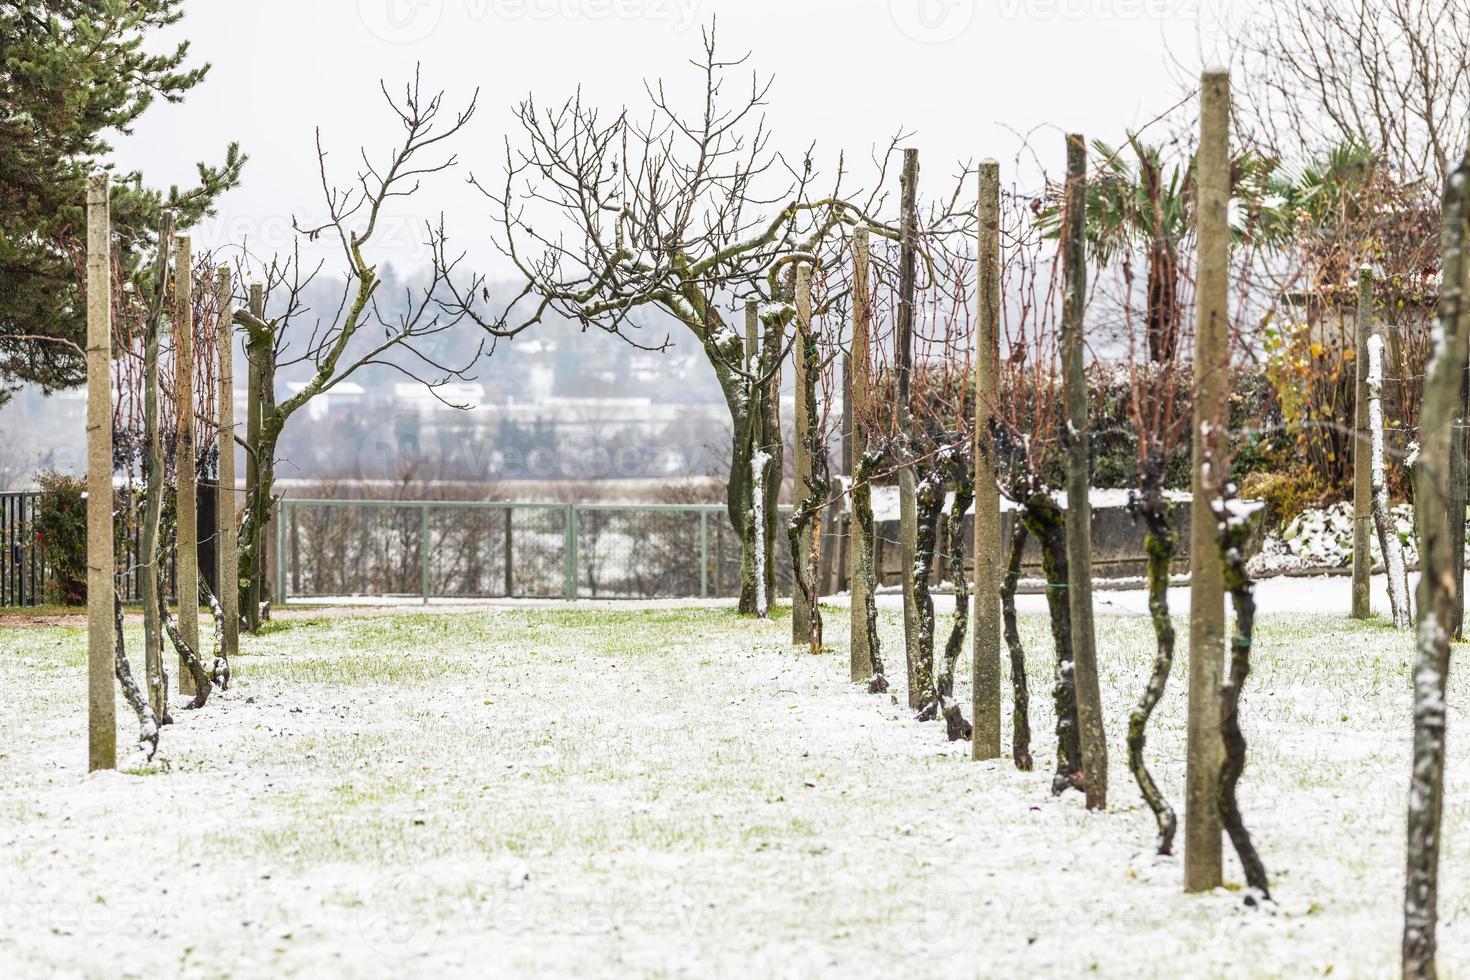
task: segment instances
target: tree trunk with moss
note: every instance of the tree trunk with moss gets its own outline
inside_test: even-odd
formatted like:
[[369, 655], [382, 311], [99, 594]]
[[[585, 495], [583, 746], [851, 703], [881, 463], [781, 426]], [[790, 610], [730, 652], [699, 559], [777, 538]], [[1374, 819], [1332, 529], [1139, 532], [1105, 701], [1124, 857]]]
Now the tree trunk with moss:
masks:
[[830, 483], [817, 397], [821, 358], [818, 340], [812, 326], [811, 266], [803, 262], [797, 266], [795, 291], [796, 321], [793, 357], [795, 372], [795, 423], [794, 510], [790, 522], [791, 556], [793, 573], [792, 643], [807, 643], [813, 653], [820, 652], [822, 641], [819, 569], [819, 517], [827, 498]]
[[1013, 692], [1013, 728], [1012, 755], [1014, 764], [1020, 771], [1030, 771], [1035, 767], [1031, 749], [1031, 732], [1029, 724], [1029, 693], [1024, 648], [1020, 637], [1015, 599], [1019, 581], [1025, 546], [1028, 536], [1025, 523], [1017, 513], [1013, 525], [1008, 560], [1000, 588], [1000, 595], [1004, 637], [1008, 648]]
[[1163, 695], [1171, 672], [1174, 655], [1175, 633], [1168, 605], [1168, 591], [1171, 567], [1177, 548], [1177, 535], [1170, 521], [1169, 508], [1161, 487], [1162, 462], [1152, 455], [1146, 467], [1139, 510], [1145, 524], [1144, 544], [1147, 557], [1148, 604], [1156, 641], [1156, 653], [1148, 682], [1138, 702], [1130, 713], [1127, 740], [1129, 765], [1146, 803], [1154, 814], [1158, 828], [1157, 854], [1172, 855], [1178, 817], [1148, 770], [1144, 757], [1148, 725], [1153, 712]]
[[1068, 577], [1066, 535], [1066, 516], [1052, 496], [1044, 491], [1030, 493], [1022, 505], [1022, 518], [1026, 523], [1028, 533], [1036, 539], [1040, 548], [1043, 574], [1046, 580], [1046, 593], [1057, 666], [1053, 695], [1056, 707], [1057, 767], [1052, 786], [1053, 794], [1059, 795], [1069, 788], [1084, 790], [1077, 710], [1069, 602], [1067, 597]]
[[757, 328], [763, 327], [759, 357], [753, 360], [748, 407], [741, 413], [744, 429], [736, 441], [732, 465], [744, 474], [739, 482], [732, 476], [729, 486], [732, 520], [738, 511], [742, 521], [737, 525], [742, 551], [742, 577], [738, 610], [744, 614], [767, 618], [775, 587], [774, 548], [783, 457], [779, 408], [779, 390], [784, 330], [781, 317], [773, 315], [761, 317], [754, 302], [747, 304], [747, 333], [752, 329], [751, 317], [757, 317]]
[[855, 595], [861, 590], [870, 599], [863, 606], [863, 619], [859, 625], [863, 635], [870, 672], [867, 684], [870, 693], [885, 693], [889, 686], [885, 675], [877, 626], [877, 605], [873, 600], [877, 586], [874, 556], [874, 523], [871, 499], [871, 482], [881, 463], [881, 454], [869, 447], [859, 458], [855, 468], [852, 495], [852, 522], [855, 534], [853, 550], [855, 563], [853, 589]]
[[953, 498], [947, 521], [947, 552], [949, 560], [950, 576], [954, 591], [953, 617], [936, 686], [936, 700], [945, 721], [947, 738], [952, 741], [972, 738], [974, 732], [972, 724], [965, 719], [960, 705], [953, 696], [956, 663], [966, 640], [969, 615], [969, 590], [965, 572], [964, 519], [975, 498], [973, 479], [964, 460], [958, 459], [954, 461], [951, 483]]
[[1247, 748], [1238, 717], [1242, 688], [1249, 674], [1254, 615], [1253, 584], [1246, 572], [1244, 555], [1251, 529], [1250, 514], [1233, 496], [1233, 488], [1227, 487], [1225, 498], [1216, 501], [1219, 555], [1223, 566], [1223, 580], [1235, 612], [1235, 629], [1231, 640], [1229, 673], [1220, 693], [1221, 736], [1224, 752], [1218, 779], [1220, 820], [1237, 853], [1248, 884], [1266, 901], [1270, 898], [1266, 872], [1243, 821], [1237, 798], [1237, 785], [1245, 769]]
[[1436, 974], [1438, 884], [1443, 813], [1446, 748], [1447, 691], [1451, 632], [1457, 588], [1463, 573], [1463, 553], [1455, 550], [1450, 525], [1464, 515], [1449, 513], [1446, 500], [1454, 438], [1451, 431], [1470, 344], [1466, 290], [1470, 264], [1465, 253], [1470, 206], [1470, 161], [1467, 157], [1447, 178], [1443, 198], [1442, 277], [1435, 343], [1426, 372], [1420, 421], [1420, 451], [1415, 474], [1415, 503], [1420, 542], [1421, 573], [1417, 598], [1418, 629], [1413, 671], [1414, 707], [1411, 780], [1408, 800], [1402, 974], [1406, 978], [1434, 978]]
[[945, 500], [944, 486], [937, 468], [930, 466], [919, 473], [915, 493], [916, 515], [916, 545], [912, 571], [913, 590], [917, 632], [917, 639], [913, 669], [913, 676], [924, 692], [918, 715], [919, 720], [932, 720], [938, 716], [938, 704], [934, 696], [935, 684], [934, 646], [935, 618], [933, 601], [930, 591], [930, 577], [934, 562], [938, 524]]

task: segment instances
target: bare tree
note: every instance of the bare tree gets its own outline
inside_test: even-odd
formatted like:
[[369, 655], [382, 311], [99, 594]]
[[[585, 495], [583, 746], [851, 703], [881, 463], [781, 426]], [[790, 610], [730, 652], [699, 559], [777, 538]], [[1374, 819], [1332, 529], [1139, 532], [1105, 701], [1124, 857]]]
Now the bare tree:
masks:
[[251, 583], [260, 573], [263, 530], [272, 512], [277, 446], [287, 421], [314, 398], [325, 393], [369, 365], [387, 367], [425, 385], [431, 392], [466, 374], [484, 348], [483, 341], [471, 357], [450, 364], [438, 354], [432, 341], [457, 325], [471, 312], [452, 280], [462, 256], [449, 254], [443, 219], [425, 224], [425, 244], [433, 258], [426, 280], [416, 287], [405, 287], [404, 311], [391, 317], [380, 308], [381, 277], [371, 249], [382, 226], [383, 208], [392, 200], [414, 196], [424, 180], [454, 168], [456, 155], [434, 156], [468, 124], [475, 111], [478, 92], [457, 113], [442, 118], [444, 93], [424, 94], [418, 72], [396, 96], [380, 84], [384, 100], [398, 123], [400, 139], [384, 159], [373, 161], [364, 149], [352, 182], [343, 187], [332, 183], [320, 131], [317, 135], [317, 160], [329, 219], [314, 228], [293, 224], [298, 232], [313, 240], [325, 235], [339, 243], [346, 278], [337, 311], [307, 324], [311, 312], [303, 295], [324, 265], [304, 269], [299, 253], [263, 265], [264, 315], [237, 307], [232, 320], [246, 331], [247, 347], [267, 375], [300, 363], [312, 369], [307, 383], [284, 400], [261, 399], [257, 444], [247, 446], [258, 475], [250, 490], [240, 534], [238, 559], [241, 600], [256, 593]]
[[[784, 334], [796, 314], [789, 268], [800, 261], [823, 265], [819, 254], [851, 226], [866, 225], [877, 235], [896, 236], [896, 229], [871, 217], [883, 200], [878, 190], [864, 196], [846, 191], [843, 164], [824, 184], [810, 152], [796, 162], [772, 148], [763, 114], [772, 82], [752, 73], [747, 84], [736, 76], [747, 58], [727, 59], [718, 54], [714, 27], [703, 32], [702, 56], [691, 62], [701, 82], [701, 99], [689, 110], [674, 104], [661, 81], [647, 83], [644, 113], [625, 108], [606, 116], [578, 94], [548, 109], [528, 97], [515, 108], [520, 134], [506, 145], [504, 181], [495, 186], [475, 181], [498, 211], [496, 242], [525, 279], [525, 286], [504, 317], [479, 320], [493, 335], [504, 336], [554, 314], [623, 336], [646, 349], [661, 349], [669, 343], [667, 335], [644, 343], [629, 336], [651, 313], [673, 318], [699, 345], [717, 378], [730, 415], [732, 439], [727, 495], [728, 516], [745, 552], [763, 548], [762, 562], [744, 559], [739, 609], [755, 612], [757, 592], [752, 571], [758, 564], [773, 574], [769, 541], [756, 542], [750, 517], [756, 483], [769, 490], [782, 473], [782, 450], [767, 419], [765, 448], [753, 444], [750, 430], [760, 416], [756, 372], [745, 368], [743, 331], [734, 314], [755, 299], [766, 332]], [[880, 189], [893, 143], [876, 157]], [[763, 473], [752, 473], [752, 457], [763, 462]]]
[[1248, 80], [1239, 97], [1243, 134], [1264, 145], [1274, 156], [1300, 161], [1349, 142], [1364, 142], [1383, 155], [1398, 179], [1440, 187], [1466, 141], [1470, 107], [1470, 3], [1465, 0], [1366, 0], [1348, 5], [1330, 0], [1287, 0], [1256, 8], [1234, 29], [1233, 47], [1242, 53], [1241, 77]]

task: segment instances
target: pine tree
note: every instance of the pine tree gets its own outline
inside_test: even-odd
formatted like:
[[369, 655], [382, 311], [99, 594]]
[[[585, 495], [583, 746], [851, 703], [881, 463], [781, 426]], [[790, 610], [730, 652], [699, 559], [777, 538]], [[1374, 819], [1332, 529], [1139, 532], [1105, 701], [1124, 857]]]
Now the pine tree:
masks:
[[[87, 175], [96, 168], [109, 169], [110, 137], [125, 133], [155, 100], [177, 102], [204, 79], [209, 65], [187, 66], [187, 41], [162, 54], [148, 51], [150, 37], [180, 20], [182, 0], [30, 0], [24, 3], [0, 1], [0, 258], [0, 370], [0, 401], [18, 384], [35, 383], [50, 391], [84, 381], [85, 311], [81, 272], [85, 245], [85, 204]], [[139, 172], [112, 172], [111, 195], [114, 241], [121, 273], [131, 277], [154, 247], [160, 207], [175, 206], [182, 228], [207, 215], [220, 194], [236, 184], [245, 159], [233, 143], [218, 167], [199, 163], [197, 187], [164, 191], [146, 187]]]

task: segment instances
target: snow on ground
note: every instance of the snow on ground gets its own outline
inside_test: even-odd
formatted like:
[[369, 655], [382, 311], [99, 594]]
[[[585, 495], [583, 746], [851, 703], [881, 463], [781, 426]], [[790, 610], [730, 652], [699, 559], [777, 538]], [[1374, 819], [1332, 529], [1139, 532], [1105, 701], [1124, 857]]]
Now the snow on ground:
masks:
[[[0, 715], [0, 975], [7, 976], [896, 976], [1389, 976], [1397, 961], [1409, 723], [1409, 637], [1301, 607], [1262, 615], [1256, 664], [1242, 710], [1251, 749], [1241, 800], [1280, 903], [1271, 913], [1243, 909], [1237, 890], [1183, 896], [1179, 861], [1152, 856], [1153, 823], [1125, 767], [1123, 731], [1153, 649], [1147, 620], [1126, 614], [1099, 618], [1099, 649], [1111, 753], [1111, 810], [1089, 815], [1077, 794], [1051, 799], [1047, 770], [1054, 758], [1046, 620], [1025, 615], [1038, 772], [1018, 773], [1007, 760], [980, 763], [892, 702], [847, 683], [845, 610], [828, 613], [835, 655], [812, 657], [789, 646], [789, 622], [742, 621], [723, 609], [593, 609], [566, 607], [293, 619], [245, 641], [236, 690], [165, 730], [159, 764], [135, 773], [84, 774], [84, 630], [73, 627], [0, 628], [0, 676], [10, 709]], [[1469, 851], [1463, 754], [1452, 749], [1445, 852], [1442, 973], [1470, 976], [1470, 879], [1455, 870]], [[1179, 657], [1148, 751], [1169, 798], [1182, 803], [1185, 657]], [[882, 631], [891, 662], [900, 660], [897, 617], [885, 610]], [[1227, 843], [1227, 879], [1242, 878]]]

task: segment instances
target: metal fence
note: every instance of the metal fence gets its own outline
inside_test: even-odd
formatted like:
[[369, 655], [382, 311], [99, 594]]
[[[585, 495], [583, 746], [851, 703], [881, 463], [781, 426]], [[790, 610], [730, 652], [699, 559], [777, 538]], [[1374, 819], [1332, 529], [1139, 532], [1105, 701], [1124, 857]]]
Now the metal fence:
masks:
[[46, 570], [43, 556], [36, 537], [36, 525], [41, 494], [34, 492], [0, 492], [0, 562], [0, 606], [34, 606], [44, 602]]
[[[276, 599], [348, 596], [443, 598], [658, 598], [738, 596], [740, 584], [740, 544], [721, 505], [549, 503], [308, 499], [281, 500], [276, 523], [274, 569]], [[790, 589], [790, 566], [783, 518], [790, 509], [783, 508], [778, 520], [776, 568], [778, 595]]]
[[[280, 500], [269, 550], [276, 600], [355, 596], [433, 598], [680, 598], [737, 596], [740, 588], [740, 544], [721, 505], [288, 499]], [[49, 566], [35, 530], [42, 498], [40, 492], [0, 492], [0, 606], [35, 606], [45, 603]], [[124, 603], [137, 602], [139, 533], [134, 494], [119, 494], [118, 585]], [[783, 506], [776, 516], [776, 595], [789, 594], [791, 572]], [[172, 596], [175, 570], [171, 561], [164, 583]]]
[[[37, 535], [43, 495], [38, 491], [0, 491], [0, 607], [34, 607], [48, 603], [47, 586], [53, 575], [43, 542]], [[123, 603], [137, 603], [141, 576], [138, 559], [141, 549], [141, 515], [138, 509], [138, 495], [119, 490], [115, 506], [119, 532], [115, 561], [118, 587]], [[165, 588], [172, 599], [176, 577], [176, 564], [171, 554], [169, 565], [163, 571]]]

